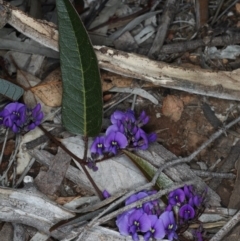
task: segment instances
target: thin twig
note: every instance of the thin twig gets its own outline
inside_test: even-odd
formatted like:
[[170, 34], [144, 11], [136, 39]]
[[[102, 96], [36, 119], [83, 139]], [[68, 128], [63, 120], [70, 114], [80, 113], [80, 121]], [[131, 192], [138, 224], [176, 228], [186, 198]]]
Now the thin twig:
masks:
[[152, 45], [149, 51], [148, 56], [150, 58], [156, 58], [159, 53], [164, 41], [168, 30], [174, 16], [176, 9], [177, 0], [168, 0], [166, 3], [165, 9], [164, 12], [161, 17], [161, 23], [159, 26]]
[[14, 188], [18, 187], [23, 180], [27, 173], [28, 173], [32, 166], [35, 162], [36, 159], [35, 158], [31, 158], [30, 162], [28, 164], [22, 173], [20, 177], [16, 183], [17, 184], [13, 185]]
[[19, 148], [21, 141], [21, 137], [18, 133], [18, 135], [16, 135], [15, 146], [14, 152], [12, 154], [10, 158], [9, 163], [7, 168], [3, 174], [0, 178], [0, 181], [4, 181], [2, 180], [7, 179], [7, 174], [14, 161], [19, 150]]
[[240, 211], [238, 211], [232, 218], [232, 219], [227, 222], [211, 239], [208, 241], [219, 241], [223, 240], [223, 237], [240, 221]]
[[7, 128], [5, 134], [5, 136], [2, 148], [1, 152], [0, 161], [0, 166], [2, 162], [2, 159], [4, 152], [6, 144], [8, 137], [9, 128]]
[[191, 169], [197, 176], [204, 177], [222, 178], [225, 178], [232, 179], [236, 178], [236, 175], [231, 173], [222, 173], [212, 172], [200, 170], [197, 170]]

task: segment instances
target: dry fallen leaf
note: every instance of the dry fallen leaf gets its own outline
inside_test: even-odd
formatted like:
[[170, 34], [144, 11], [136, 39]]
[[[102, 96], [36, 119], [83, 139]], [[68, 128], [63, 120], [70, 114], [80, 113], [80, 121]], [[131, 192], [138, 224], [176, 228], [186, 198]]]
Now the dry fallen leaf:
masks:
[[62, 90], [61, 73], [60, 69], [57, 69], [53, 71], [44, 79], [44, 81], [40, 84], [31, 88], [31, 90], [36, 96], [40, 98], [43, 103], [48, 106], [55, 107], [61, 106], [62, 98]]
[[177, 96], [169, 95], [163, 100], [162, 112], [163, 114], [164, 115], [168, 117], [174, 121], [177, 122], [181, 117], [181, 116], [183, 109], [183, 101], [179, 98]]

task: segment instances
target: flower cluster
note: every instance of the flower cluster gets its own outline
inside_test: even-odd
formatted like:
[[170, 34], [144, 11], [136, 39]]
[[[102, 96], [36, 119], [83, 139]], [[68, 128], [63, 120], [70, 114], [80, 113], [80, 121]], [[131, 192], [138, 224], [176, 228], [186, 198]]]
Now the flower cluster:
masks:
[[[117, 216], [116, 223], [121, 234], [126, 236], [131, 235], [134, 241], [139, 240], [138, 234], [142, 234], [145, 241], [147, 241], [151, 238], [159, 239], [168, 238], [168, 240], [173, 240], [178, 238], [178, 230], [187, 223], [192, 220], [197, 218], [200, 207], [203, 207], [203, 197], [194, 193], [192, 186], [187, 186], [187, 184], [184, 188], [180, 188], [173, 191], [168, 195], [168, 205], [164, 208], [160, 208], [160, 204], [161, 200], [157, 202], [157, 200], [145, 203], [141, 206], [131, 209]], [[142, 191], [138, 193], [131, 196], [125, 201], [125, 205], [135, 202], [157, 192], [155, 191]], [[202, 240], [200, 236], [200, 231], [196, 237], [198, 241]]]
[[42, 105], [38, 104], [32, 109], [28, 109], [26, 105], [18, 102], [14, 102], [6, 105], [3, 110], [0, 111], [0, 125], [2, 125], [6, 128], [10, 128], [13, 132], [18, 133], [21, 131], [28, 131], [33, 129], [40, 124], [43, 118], [43, 113], [41, 110], [41, 106]]
[[149, 120], [149, 118], [143, 110], [139, 117], [140, 118], [136, 118], [134, 113], [131, 109], [126, 112], [116, 110], [111, 116], [111, 121], [112, 125], [107, 128], [106, 132], [106, 136], [102, 136], [96, 137], [91, 146], [91, 153], [100, 156], [106, 153], [111, 153], [116, 155], [118, 150], [126, 148], [126, 147], [134, 149], [139, 149], [143, 150], [147, 149], [150, 142], [154, 142], [157, 137], [155, 133], [150, 134], [146, 134], [144, 130], [141, 127], [146, 124]]

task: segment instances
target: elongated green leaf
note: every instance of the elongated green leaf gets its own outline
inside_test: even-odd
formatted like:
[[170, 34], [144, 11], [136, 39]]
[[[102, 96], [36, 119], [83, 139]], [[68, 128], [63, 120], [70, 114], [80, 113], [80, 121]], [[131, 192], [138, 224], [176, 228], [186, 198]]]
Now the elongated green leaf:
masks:
[[0, 94], [1, 94], [10, 99], [15, 101], [17, 100], [23, 95], [24, 91], [22, 88], [6, 80], [2, 79], [0, 79]]
[[94, 136], [98, 134], [101, 128], [102, 118], [102, 96], [101, 83], [97, 59], [86, 31], [78, 15], [69, 0], [57, 0], [56, 2], [58, 14], [59, 34], [59, 39], [60, 57], [63, 85], [62, 117], [62, 121], [65, 128], [71, 132], [76, 134], [80, 134], [86, 136]]
[[[142, 158], [129, 151], [125, 150], [122, 150], [124, 154], [132, 160], [139, 168], [148, 179], [149, 181], [152, 180], [152, 179], [155, 174], [157, 170], [153, 165]], [[173, 181], [163, 173], [161, 173], [156, 183], [159, 188], [161, 189], [165, 188], [170, 185], [173, 184]]]

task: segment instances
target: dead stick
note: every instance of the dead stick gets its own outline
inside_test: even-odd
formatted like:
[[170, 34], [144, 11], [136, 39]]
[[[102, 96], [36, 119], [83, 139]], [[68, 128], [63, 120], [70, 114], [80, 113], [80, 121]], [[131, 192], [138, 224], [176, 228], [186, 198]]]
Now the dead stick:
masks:
[[214, 236], [209, 240], [211, 241], [219, 241], [223, 240], [223, 237], [240, 221], [240, 211], [238, 211], [232, 218], [232, 219], [227, 222]]
[[198, 47], [207, 46], [223, 46], [240, 43], [240, 33], [236, 32], [231, 33], [231, 31], [229, 35], [228, 35], [217, 37], [212, 38], [208, 37], [201, 39], [191, 41], [187, 41], [165, 45], [161, 48], [160, 53], [161, 54], [171, 54], [176, 53], [189, 51], [197, 49]]
[[150, 49], [148, 55], [149, 58], [156, 58], [156, 57], [159, 53], [165, 39], [169, 26], [171, 23], [175, 13], [176, 7], [176, 0], [168, 0], [166, 3], [165, 9], [163, 14], [161, 17], [161, 24], [160, 24], [151, 48]]

